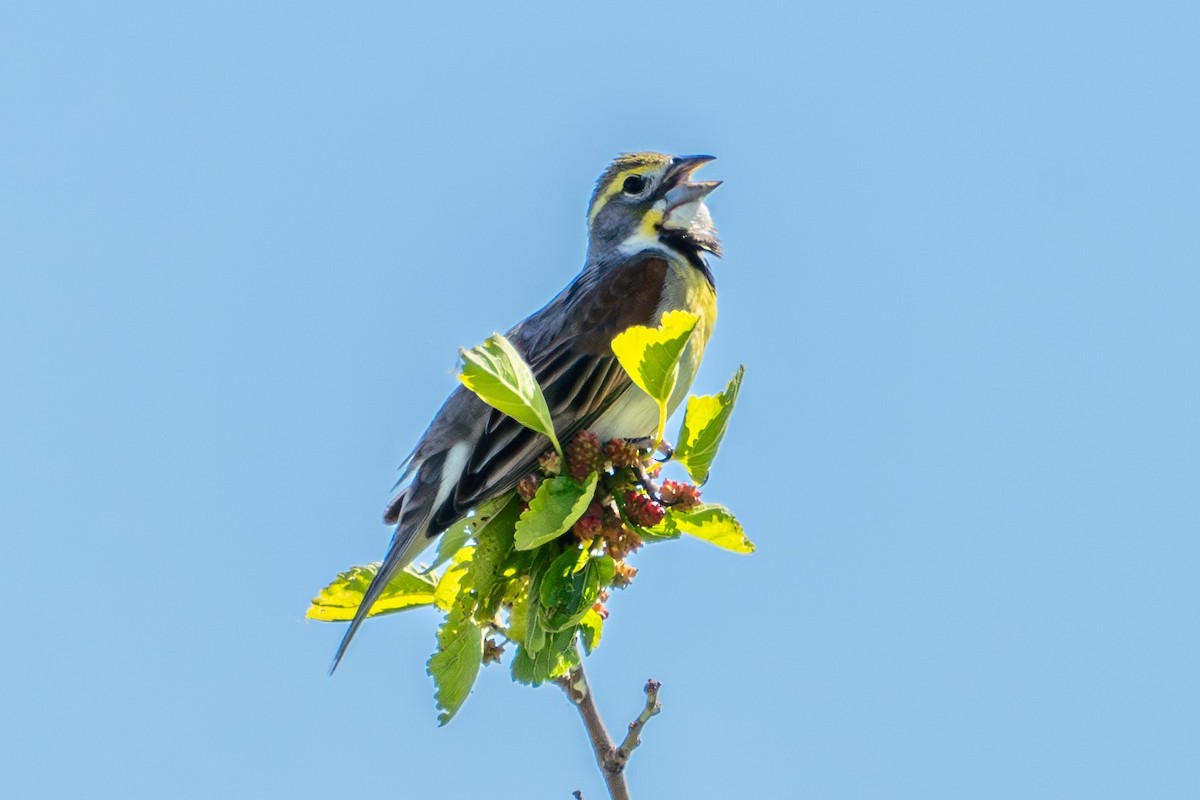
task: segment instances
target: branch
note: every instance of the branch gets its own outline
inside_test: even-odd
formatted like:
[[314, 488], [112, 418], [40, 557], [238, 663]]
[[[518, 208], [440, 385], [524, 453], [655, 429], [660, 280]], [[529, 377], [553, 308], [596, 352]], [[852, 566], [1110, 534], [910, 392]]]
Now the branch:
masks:
[[646, 701], [643, 711], [639, 714], [638, 718], [629, 724], [627, 734], [621, 745], [613, 754], [614, 759], [619, 760], [622, 768], [628, 761], [634, 749], [641, 744], [640, 735], [647, 721], [661, 711], [661, 706], [658, 701], [658, 695], [661, 685], [657, 680], [649, 679], [644, 689], [646, 696]]
[[628, 733], [619, 748], [615, 745], [599, 714], [581, 659], [579, 664], [566, 675], [555, 681], [564, 691], [579, 713], [589, 736], [598, 766], [604, 778], [612, 800], [630, 800], [629, 788], [624, 775], [624, 770], [633, 751], [640, 743], [640, 734], [646, 722], [662, 710], [657, 697], [662, 684], [650, 679], [645, 686], [646, 700], [645, 707], [637, 719], [630, 723]]

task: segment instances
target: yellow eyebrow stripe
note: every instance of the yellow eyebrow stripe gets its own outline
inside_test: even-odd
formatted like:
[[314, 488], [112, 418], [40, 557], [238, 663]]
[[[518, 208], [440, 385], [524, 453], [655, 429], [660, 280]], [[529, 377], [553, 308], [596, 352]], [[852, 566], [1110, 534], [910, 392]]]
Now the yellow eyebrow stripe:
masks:
[[603, 207], [615, 196], [621, 191], [624, 180], [630, 176], [644, 174], [650, 170], [644, 165], [638, 167], [627, 169], [617, 173], [594, 203], [589, 213], [588, 220], [590, 226]]

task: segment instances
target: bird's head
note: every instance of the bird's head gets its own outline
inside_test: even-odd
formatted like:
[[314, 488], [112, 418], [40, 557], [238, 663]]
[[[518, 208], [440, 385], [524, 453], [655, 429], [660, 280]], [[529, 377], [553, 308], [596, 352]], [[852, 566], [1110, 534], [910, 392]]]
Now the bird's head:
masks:
[[691, 259], [700, 258], [701, 250], [720, 256], [720, 243], [704, 199], [721, 181], [699, 182], [690, 180], [692, 172], [715, 157], [706, 155], [675, 156], [648, 152], [623, 154], [617, 157], [599, 178], [589, 206], [589, 255], [593, 258], [617, 253], [628, 256], [647, 250], [671, 250]]

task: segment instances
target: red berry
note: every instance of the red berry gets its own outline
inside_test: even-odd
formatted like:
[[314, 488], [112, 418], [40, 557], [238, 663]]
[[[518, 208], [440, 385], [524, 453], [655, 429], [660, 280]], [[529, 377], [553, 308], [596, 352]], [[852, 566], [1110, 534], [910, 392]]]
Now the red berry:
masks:
[[665, 514], [663, 506], [644, 494], [628, 491], [626, 495], [626, 514], [633, 523], [642, 527], [652, 527], [661, 522]]

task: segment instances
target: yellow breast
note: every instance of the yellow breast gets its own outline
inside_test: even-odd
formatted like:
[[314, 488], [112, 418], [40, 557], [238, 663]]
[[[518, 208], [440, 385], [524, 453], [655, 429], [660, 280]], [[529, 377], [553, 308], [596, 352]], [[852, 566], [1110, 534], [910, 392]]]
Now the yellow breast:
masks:
[[[687, 395], [696, 374], [716, 318], [716, 295], [712, 286], [701, 272], [685, 262], [676, 263], [671, 259], [660, 303], [650, 324], [659, 325], [662, 313], [672, 310], [688, 310], [700, 318], [681, 357], [676, 385], [668, 404], [668, 414], [673, 413]], [[592, 429], [603, 441], [613, 437], [633, 439], [652, 435], [658, 424], [658, 411], [656, 403], [647, 395], [634, 386], [621, 395], [592, 425]]]
[[697, 372], [716, 320], [717, 313], [716, 294], [712, 285], [701, 271], [686, 262], [671, 260], [669, 270], [657, 315], [672, 310], [687, 310], [697, 315], [699, 320], [681, 358], [676, 386], [668, 404], [668, 412], [672, 414], [687, 395]]

